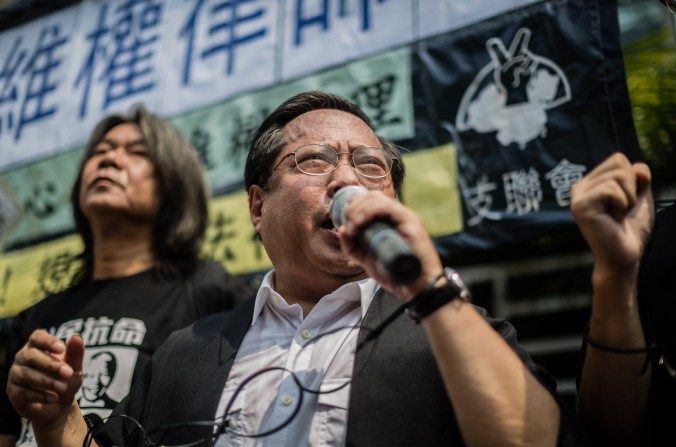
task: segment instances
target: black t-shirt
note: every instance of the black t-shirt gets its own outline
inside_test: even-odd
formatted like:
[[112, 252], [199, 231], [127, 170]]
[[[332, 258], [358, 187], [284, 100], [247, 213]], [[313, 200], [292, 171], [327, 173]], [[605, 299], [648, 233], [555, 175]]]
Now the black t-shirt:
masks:
[[676, 375], [676, 205], [672, 205], [657, 214], [654, 228], [641, 267], [639, 278], [638, 295], [644, 330], [648, 341], [659, 347], [659, 353], [653, 357], [652, 379], [645, 420], [646, 430], [645, 445], [658, 446], [676, 446], [676, 377], [670, 376], [668, 364]]
[[[189, 279], [166, 279], [154, 269], [123, 278], [89, 281], [48, 297], [20, 314], [15, 318], [13, 344], [9, 351], [8, 368], [17, 352], [35, 329], [42, 328], [64, 340], [77, 333], [84, 339], [85, 347], [83, 384], [77, 396], [82, 413], [94, 421], [108, 416], [116, 404], [128, 393], [134, 371], [143, 368], [155, 351], [173, 331], [188, 325], [199, 317], [229, 309], [250, 295], [250, 290], [227, 274], [219, 264], [203, 262]], [[6, 393], [0, 393], [0, 433], [19, 436], [18, 445], [36, 445], [27, 423], [21, 421], [8, 399]], [[7, 370], [4, 370], [1, 385], [5, 389]]]

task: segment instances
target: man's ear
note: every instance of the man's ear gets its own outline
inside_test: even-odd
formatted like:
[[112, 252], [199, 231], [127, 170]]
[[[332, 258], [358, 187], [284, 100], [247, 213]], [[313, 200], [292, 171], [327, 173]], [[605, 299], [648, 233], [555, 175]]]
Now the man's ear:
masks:
[[253, 225], [255, 232], [260, 235], [261, 224], [263, 208], [263, 204], [265, 195], [265, 191], [257, 185], [253, 185], [249, 188], [248, 195], [248, 201], [251, 221]]

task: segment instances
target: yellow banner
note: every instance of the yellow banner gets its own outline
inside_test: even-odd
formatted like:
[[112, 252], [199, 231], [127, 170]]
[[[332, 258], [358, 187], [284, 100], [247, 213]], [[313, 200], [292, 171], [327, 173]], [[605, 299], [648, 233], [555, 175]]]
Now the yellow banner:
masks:
[[71, 235], [66, 237], [21, 250], [2, 255], [0, 259], [0, 317], [10, 316], [39, 301], [47, 295], [64, 289], [70, 282], [72, 277], [79, 265], [76, 257], [82, 248], [81, 239], [76, 235]]
[[[35, 303], [48, 294], [62, 290], [69, 284], [73, 274], [79, 266], [76, 256], [82, 248], [79, 236], [73, 235], [3, 255], [0, 259], [0, 317], [10, 316]], [[429, 233], [434, 237], [462, 231], [462, 221], [460, 195], [455, 181], [457, 177], [455, 148], [450, 144], [436, 148], [407, 154], [404, 158], [408, 174], [404, 184], [402, 201], [420, 215]], [[213, 198], [210, 205], [210, 222], [203, 249], [205, 257], [221, 262], [231, 273], [240, 274], [268, 269], [271, 264], [260, 241], [256, 238], [250, 221], [246, 192], [240, 191], [235, 193]]]
[[417, 213], [421, 218], [429, 234], [434, 237], [463, 231], [462, 207], [457, 179], [456, 149], [451, 143], [437, 148], [414, 152], [404, 156], [407, 175], [403, 187], [403, 193], [402, 202]]

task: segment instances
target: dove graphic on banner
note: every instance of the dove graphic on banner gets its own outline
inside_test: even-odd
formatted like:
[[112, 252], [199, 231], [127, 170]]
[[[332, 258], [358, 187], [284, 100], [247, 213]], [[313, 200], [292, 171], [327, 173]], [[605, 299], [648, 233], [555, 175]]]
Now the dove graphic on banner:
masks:
[[508, 146], [515, 142], [521, 150], [525, 149], [527, 143], [540, 136], [546, 136], [547, 126], [547, 110], [559, 106], [571, 99], [571, 90], [568, 80], [562, 70], [551, 60], [532, 53], [528, 48], [532, 32], [527, 28], [521, 28], [516, 34], [508, 50], [500, 39], [493, 37], [486, 42], [486, 47], [492, 61], [481, 69], [465, 92], [459, 107], [455, 125], [459, 131], [472, 129], [480, 133], [487, 133], [497, 131], [496, 138], [502, 146]]

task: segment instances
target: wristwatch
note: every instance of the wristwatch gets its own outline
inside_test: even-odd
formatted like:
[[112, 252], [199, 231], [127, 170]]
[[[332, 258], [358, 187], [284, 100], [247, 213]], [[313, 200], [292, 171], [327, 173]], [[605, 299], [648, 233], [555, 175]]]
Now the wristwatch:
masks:
[[[467, 302], [470, 300], [470, 293], [457, 271], [451, 268], [446, 267], [441, 275], [432, 280], [429, 286], [413, 298], [408, 304], [406, 311], [417, 325], [420, 321], [446, 304], [457, 299]], [[438, 287], [434, 287], [440, 278], [445, 278], [446, 282]]]

